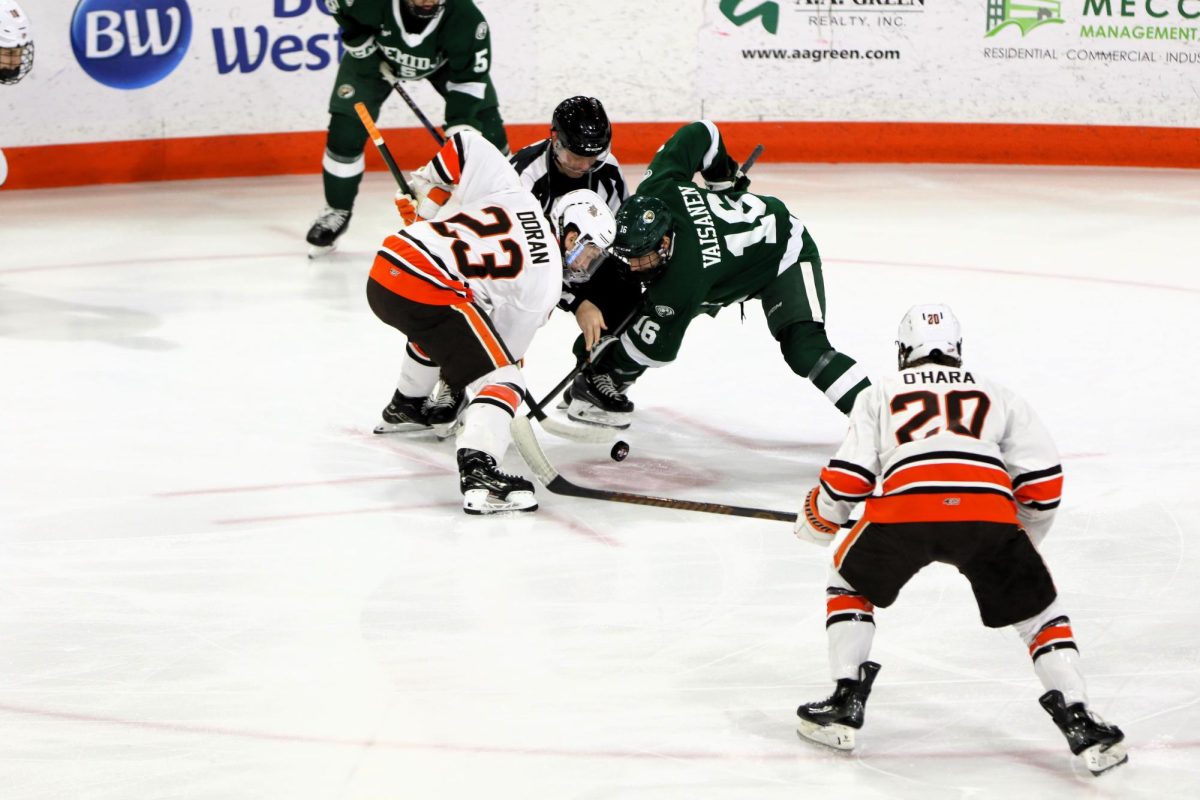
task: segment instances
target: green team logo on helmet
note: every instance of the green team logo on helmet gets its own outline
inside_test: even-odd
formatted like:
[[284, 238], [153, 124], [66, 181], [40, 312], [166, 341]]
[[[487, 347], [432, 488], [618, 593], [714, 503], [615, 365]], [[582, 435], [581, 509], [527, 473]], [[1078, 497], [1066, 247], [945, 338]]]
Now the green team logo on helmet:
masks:
[[615, 217], [617, 233], [611, 247], [612, 251], [624, 260], [645, 255], [660, 248], [662, 238], [671, 233], [673, 227], [670, 211], [662, 201], [653, 197], [635, 194], [627, 199], [620, 207]]
[[[628, 198], [620, 207], [615, 217], [616, 235], [610, 248], [611, 252], [625, 263], [642, 283], [651, 283], [661, 276], [671, 256], [674, 246], [674, 227], [671, 213], [663, 201], [654, 197], [635, 194]], [[634, 264], [635, 260], [642, 263]]]

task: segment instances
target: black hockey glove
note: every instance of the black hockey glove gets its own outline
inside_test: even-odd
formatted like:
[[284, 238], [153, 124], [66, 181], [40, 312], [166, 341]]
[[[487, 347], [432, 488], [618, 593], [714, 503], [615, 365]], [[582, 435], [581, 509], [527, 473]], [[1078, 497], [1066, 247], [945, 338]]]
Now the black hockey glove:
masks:
[[720, 193], [735, 192], [742, 193], [748, 191], [750, 183], [750, 177], [738, 169], [733, 177], [726, 180], [712, 181], [706, 181], [706, 188], [713, 192]]

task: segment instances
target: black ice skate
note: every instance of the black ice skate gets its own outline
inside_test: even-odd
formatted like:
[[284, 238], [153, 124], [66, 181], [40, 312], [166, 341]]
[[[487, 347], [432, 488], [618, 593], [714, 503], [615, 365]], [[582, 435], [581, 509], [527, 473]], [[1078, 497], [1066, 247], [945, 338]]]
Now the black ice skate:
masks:
[[569, 388], [570, 398], [567, 414], [570, 419], [580, 422], [618, 429], [627, 429], [630, 425], [634, 405], [623, 393], [612, 376], [606, 373], [596, 373], [586, 368], [577, 375]]
[[311, 245], [308, 258], [315, 258], [325, 254], [333, 249], [336, 241], [347, 229], [351, 214], [350, 210], [335, 209], [327, 206], [319, 215], [310, 228], [305, 239]]
[[881, 668], [878, 663], [867, 661], [859, 666], [860, 679], [840, 679], [833, 694], [825, 700], [802, 705], [796, 711], [800, 719], [797, 730], [800, 735], [812, 741], [840, 750], [851, 750], [855, 745], [855, 731], [861, 728], [864, 721], [865, 705], [870, 693], [874, 679]]
[[1095, 776], [1126, 762], [1128, 758], [1123, 732], [1117, 726], [1108, 724], [1087, 710], [1083, 703], [1065, 704], [1063, 694], [1057, 690], [1050, 690], [1039, 698], [1039, 703], [1049, 714], [1066, 739], [1071, 750]]
[[465, 391], [452, 389], [444, 380], [439, 380], [423, 407], [427, 423], [432, 426], [438, 439], [445, 439], [455, 435], [460, 427], [460, 416], [465, 405]]
[[457, 454], [460, 477], [460, 487], [464, 496], [463, 507], [466, 513], [475, 515], [514, 511], [534, 511], [538, 508], [534, 495], [534, 488], [531, 482], [521, 477], [504, 473], [499, 470], [493, 457], [481, 451], [462, 447]]
[[405, 396], [396, 389], [391, 400], [382, 413], [382, 423], [374, 427], [374, 433], [381, 434], [426, 430], [430, 427], [423, 407], [426, 402], [425, 398]]
[[567, 386], [564, 390], [556, 406], [557, 410], [566, 411], [569, 407], [572, 399], [571, 394], [571, 387]]

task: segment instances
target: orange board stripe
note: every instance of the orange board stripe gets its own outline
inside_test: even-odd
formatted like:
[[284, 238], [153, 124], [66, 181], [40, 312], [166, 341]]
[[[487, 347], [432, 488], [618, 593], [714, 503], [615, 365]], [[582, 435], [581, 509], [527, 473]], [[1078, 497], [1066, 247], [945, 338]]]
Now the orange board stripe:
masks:
[[[765, 144], [764, 162], [963, 163], [1149, 167], [1200, 169], [1200, 128], [964, 123], [797, 122], [718, 122], [731, 153], [746, 154], [759, 142]], [[324, 130], [30, 146], [4, 148], [11, 170], [5, 190], [144, 181], [319, 173], [326, 135]], [[614, 122], [614, 152], [623, 163], [647, 163], [661, 143], [679, 127], [680, 122]], [[396, 128], [383, 131], [402, 168], [415, 169], [434, 156], [433, 144], [424, 128]], [[505, 126], [514, 150], [548, 135], [548, 123]], [[387, 169], [374, 147], [366, 148], [367, 168], [375, 172]]]

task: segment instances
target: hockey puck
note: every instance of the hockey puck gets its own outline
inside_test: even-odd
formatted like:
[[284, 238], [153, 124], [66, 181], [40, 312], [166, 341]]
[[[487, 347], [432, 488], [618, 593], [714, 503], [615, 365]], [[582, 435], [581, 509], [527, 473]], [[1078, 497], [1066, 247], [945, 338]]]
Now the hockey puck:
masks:
[[627, 442], [619, 440], [613, 446], [610, 452], [610, 457], [615, 461], [619, 462], [624, 460], [629, 454], [629, 446]]

